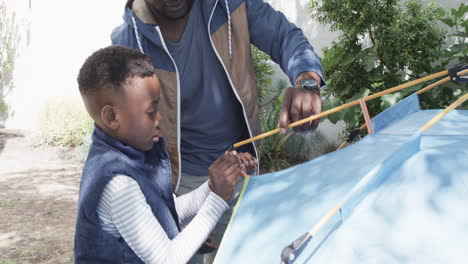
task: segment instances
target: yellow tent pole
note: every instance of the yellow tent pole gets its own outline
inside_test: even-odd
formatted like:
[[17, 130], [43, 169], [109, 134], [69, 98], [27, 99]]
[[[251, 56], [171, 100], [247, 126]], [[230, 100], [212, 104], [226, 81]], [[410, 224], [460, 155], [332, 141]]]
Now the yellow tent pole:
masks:
[[429, 129], [431, 127], [443, 117], [449, 113], [451, 111], [460, 105], [467, 100], [468, 100], [468, 93], [467, 93], [463, 96], [461, 97], [440, 113], [437, 115], [427, 123], [421, 128], [421, 131], [425, 131]]
[[[446, 70], [403, 84], [369, 96], [362, 98], [366, 101], [368, 101], [379, 97], [408, 87], [414, 85], [428, 81], [448, 74], [448, 70]], [[323, 112], [309, 117], [295, 122], [288, 125], [288, 128], [290, 128], [310, 122], [313, 120], [318, 119], [348, 108], [359, 104], [359, 99], [345, 104]], [[259, 140], [272, 135], [280, 132], [280, 128], [277, 128], [246, 140], [244, 140], [234, 144], [233, 147], [236, 148], [245, 145], [254, 141]]]
[[363, 98], [367, 101], [377, 98], [383, 95], [398, 91], [399, 90], [421, 83], [440, 77], [444, 76], [448, 74], [448, 70], [447, 70], [427, 76], [410, 82], [397, 86], [375, 94]]
[[339, 150], [347, 146], [348, 144], [347, 140], [343, 141], [343, 143], [336, 149]]
[[418, 91], [417, 92], [418, 96], [419, 95], [429, 90], [446, 82], [450, 81], [450, 77], [446, 77], [442, 79], [422, 89]]
[[[345, 147], [350, 143], [346, 142], [348, 141], [346, 140], [336, 149], [339, 150]], [[363, 124], [360, 128], [359, 126], [359, 130], [364, 130], [362, 129], [366, 128], [366, 124]]]
[[[432, 89], [433, 88], [438, 86], [449, 81], [450, 81], [450, 77], [446, 77], [426, 87], [421, 89], [422, 90], [417, 91], [418, 96], [419, 95]], [[338, 150], [340, 150], [350, 144], [345, 140], [337, 149]], [[457, 73], [458, 76], [468, 74], [468, 68]], [[359, 129], [359, 130], [363, 130], [366, 126], [364, 123]]]
[[[418, 91], [417, 94], [419, 95], [429, 90], [446, 82], [450, 81], [450, 77], [446, 77]], [[457, 73], [458, 77], [459, 76], [463, 75], [468, 74], [468, 68]]]

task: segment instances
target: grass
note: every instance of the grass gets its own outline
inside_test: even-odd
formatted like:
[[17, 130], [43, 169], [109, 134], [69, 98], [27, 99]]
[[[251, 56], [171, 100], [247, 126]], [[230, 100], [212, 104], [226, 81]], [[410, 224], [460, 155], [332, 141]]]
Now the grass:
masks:
[[90, 131], [84, 135], [83, 138], [83, 143], [75, 148], [75, 153], [77, 157], [80, 161], [84, 163], [86, 161], [90, 146], [91, 146], [92, 140], [92, 131]]
[[39, 133], [39, 144], [42, 145], [65, 146], [73, 147], [78, 146], [83, 144], [85, 135], [91, 132], [93, 128], [93, 121], [89, 116], [80, 100], [73, 98], [54, 98], [46, 101], [44, 108], [39, 113], [38, 123]]
[[26, 248], [22, 251], [21, 251], [20, 255], [22, 258], [29, 257], [36, 255], [37, 252], [41, 251], [44, 247], [43, 245], [39, 244], [35, 243], [37, 244], [33, 244], [33, 245]]
[[18, 264], [20, 263], [12, 260], [4, 259], [0, 259], [0, 264]]
[[[8, 209], [14, 207], [16, 205], [17, 201], [13, 200], [7, 200], [6, 201], [2, 201], [1, 200], [0, 207]], [[2, 264], [2, 262], [0, 262], [0, 264]]]

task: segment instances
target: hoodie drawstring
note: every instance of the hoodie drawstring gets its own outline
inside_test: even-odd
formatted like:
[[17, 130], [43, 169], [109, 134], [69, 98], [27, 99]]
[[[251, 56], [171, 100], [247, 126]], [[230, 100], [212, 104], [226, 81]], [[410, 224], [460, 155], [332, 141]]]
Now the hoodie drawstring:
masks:
[[231, 31], [231, 22], [230, 11], [228, 3], [228, 0], [225, 0], [227, 12], [228, 20], [228, 37], [229, 53], [229, 57], [231, 60], [232, 52], [232, 48]]
[[135, 17], [132, 16], [132, 20], [134, 28], [134, 31], [137, 41], [140, 52], [144, 53], [144, 51], [142, 47], [141, 41], [138, 33], [138, 30], [136, 22]]

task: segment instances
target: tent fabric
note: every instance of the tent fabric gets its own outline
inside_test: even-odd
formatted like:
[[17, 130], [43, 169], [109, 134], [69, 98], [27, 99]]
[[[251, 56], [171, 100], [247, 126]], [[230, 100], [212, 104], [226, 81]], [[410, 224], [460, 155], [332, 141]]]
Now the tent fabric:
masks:
[[413, 94], [401, 100], [396, 104], [394, 106], [387, 109], [373, 118], [372, 123], [374, 129], [376, 133], [394, 122], [402, 119], [408, 115], [416, 112], [420, 111], [419, 100], [419, 96], [417, 93], [413, 93]]
[[332, 208], [338, 204], [343, 204], [343, 209], [328, 222], [306, 247], [295, 263], [443, 263], [468, 262], [468, 169], [468, 111], [454, 110], [424, 133], [418, 132], [421, 127], [442, 110], [420, 110], [414, 107], [417, 96], [413, 95], [410, 99], [389, 109], [379, 117], [372, 120], [377, 129], [377, 133], [366, 136], [362, 140], [343, 149], [317, 158], [303, 164], [273, 173], [251, 177], [218, 251], [215, 263], [279, 263], [282, 249], [310, 229]]

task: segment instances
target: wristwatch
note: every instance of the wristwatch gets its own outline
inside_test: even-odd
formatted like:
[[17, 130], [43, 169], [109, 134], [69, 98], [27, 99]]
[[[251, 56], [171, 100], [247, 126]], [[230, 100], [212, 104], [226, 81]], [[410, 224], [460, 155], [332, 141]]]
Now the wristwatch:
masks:
[[317, 81], [313, 80], [301, 80], [300, 82], [300, 86], [304, 89], [311, 91], [315, 90], [319, 90], [318, 83]]

